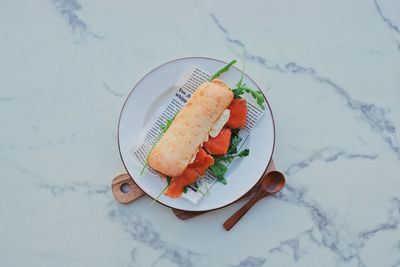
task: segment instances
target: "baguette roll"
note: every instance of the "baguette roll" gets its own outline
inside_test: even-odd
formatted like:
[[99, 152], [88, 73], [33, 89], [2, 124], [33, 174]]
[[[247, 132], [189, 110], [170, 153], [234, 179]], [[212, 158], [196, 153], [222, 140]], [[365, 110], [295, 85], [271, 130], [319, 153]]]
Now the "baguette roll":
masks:
[[208, 136], [211, 129], [214, 124], [229, 105], [233, 99], [233, 94], [226, 83], [221, 80], [215, 79], [210, 82], [206, 82], [199, 86], [199, 87], [181, 110], [180, 110], [169, 128], [152, 150], [149, 156], [148, 161], [149, 166], [163, 175], [172, 177], [176, 177], [182, 174], [201, 145]]

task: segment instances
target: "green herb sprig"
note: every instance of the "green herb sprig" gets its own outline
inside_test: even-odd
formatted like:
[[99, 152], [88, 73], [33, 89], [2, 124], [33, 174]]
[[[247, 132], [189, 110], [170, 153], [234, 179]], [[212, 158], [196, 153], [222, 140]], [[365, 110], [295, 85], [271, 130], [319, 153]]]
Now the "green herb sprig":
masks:
[[236, 85], [232, 90], [234, 94], [234, 99], [241, 98], [241, 96], [245, 93], [247, 93], [251, 95], [256, 101], [260, 108], [264, 110], [265, 109], [264, 104], [265, 99], [261, 91], [250, 88], [243, 82], [244, 78], [244, 66], [243, 64], [241, 78]]
[[[265, 109], [264, 104], [265, 100], [263, 95], [261, 91], [253, 89], [247, 86], [244, 82], [244, 63], [243, 65], [241, 75], [241, 77], [237, 84], [236, 83], [235, 88], [231, 88], [232, 92], [234, 93], [234, 97], [235, 99], [242, 98], [241, 96], [245, 93], [247, 93], [251, 95], [256, 101], [260, 108], [264, 110]], [[210, 81], [221, 76], [224, 73], [230, 70], [230, 69], [237, 61], [234, 59], [222, 68], [215, 73], [209, 80]]]
[[165, 124], [160, 126], [161, 132], [163, 134], [165, 134], [168, 129], [171, 125], [175, 117], [171, 118], [173, 119], [167, 119]]
[[225, 66], [219, 70], [213, 75], [211, 77], [209, 80], [210, 81], [219, 77], [224, 73], [228, 71], [233, 65], [237, 63], [237, 60], [234, 59]]
[[170, 184], [172, 178], [168, 176], [166, 176], [166, 180], [167, 184], [164, 188], [156, 197], [150, 204], [152, 206], [159, 198], [168, 188]]

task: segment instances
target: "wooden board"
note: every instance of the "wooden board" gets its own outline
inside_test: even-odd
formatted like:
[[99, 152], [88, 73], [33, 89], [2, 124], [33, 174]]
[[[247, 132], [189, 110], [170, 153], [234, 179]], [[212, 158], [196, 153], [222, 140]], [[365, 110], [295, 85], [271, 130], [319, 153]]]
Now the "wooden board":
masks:
[[[126, 173], [117, 176], [113, 179], [112, 184], [112, 190], [114, 197], [119, 203], [126, 204], [130, 203], [141, 197], [146, 194], [134, 183], [132, 178]], [[184, 220], [192, 218], [204, 213], [209, 211], [192, 212], [194, 211], [187, 211], [176, 209], [172, 209], [173, 213], [180, 219]], [[260, 186], [259, 181], [255, 186], [244, 195], [236, 201], [238, 201], [253, 196], [258, 190]], [[272, 160], [271, 161], [263, 175], [263, 176], [271, 171], [276, 170], [275, 166]], [[122, 191], [123, 186], [126, 190], [126, 192]]]

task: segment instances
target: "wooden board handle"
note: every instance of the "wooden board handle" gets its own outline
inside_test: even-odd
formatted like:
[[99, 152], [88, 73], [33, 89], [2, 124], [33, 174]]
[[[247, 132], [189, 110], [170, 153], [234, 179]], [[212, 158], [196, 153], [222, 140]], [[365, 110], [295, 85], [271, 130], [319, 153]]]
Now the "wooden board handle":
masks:
[[[131, 202], [139, 198], [145, 194], [134, 182], [132, 178], [126, 173], [117, 176], [113, 179], [112, 184], [112, 190], [114, 197], [119, 203], [126, 204]], [[124, 187], [124, 191], [122, 191], [123, 189]]]

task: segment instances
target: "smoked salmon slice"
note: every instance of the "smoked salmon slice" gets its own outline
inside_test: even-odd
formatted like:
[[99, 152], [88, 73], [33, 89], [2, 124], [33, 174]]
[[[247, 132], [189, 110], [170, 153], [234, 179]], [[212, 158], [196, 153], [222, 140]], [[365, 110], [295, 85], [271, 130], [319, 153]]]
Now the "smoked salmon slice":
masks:
[[214, 164], [214, 158], [210, 155], [202, 148], [201, 147], [197, 154], [195, 160], [192, 164], [189, 165], [189, 167], [195, 169], [198, 173], [200, 176], [204, 175], [207, 170], [210, 166]]
[[175, 198], [180, 197], [184, 189], [184, 187], [193, 183], [197, 180], [198, 174], [196, 170], [192, 168], [188, 167], [187, 167], [184, 172], [180, 175], [176, 177], [172, 178], [168, 188], [164, 194], [170, 197]]
[[231, 103], [228, 107], [230, 111], [230, 116], [228, 121], [225, 126], [232, 129], [239, 128], [244, 128], [246, 124], [247, 108], [247, 103], [245, 99], [233, 99]]
[[228, 151], [230, 143], [231, 135], [231, 130], [227, 128], [223, 128], [218, 135], [214, 138], [210, 137], [208, 141], [203, 144], [203, 146], [207, 151], [209, 153], [216, 156], [225, 155]]

